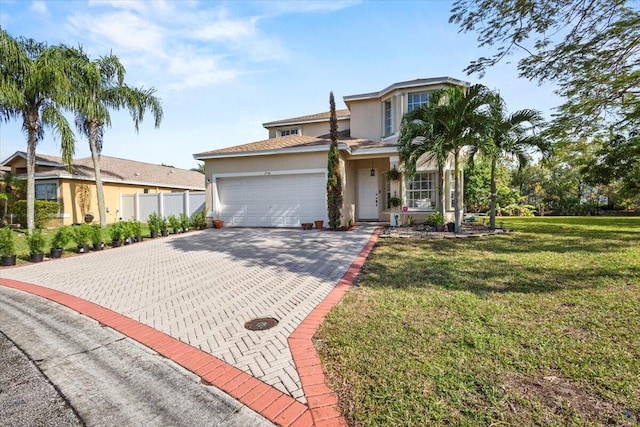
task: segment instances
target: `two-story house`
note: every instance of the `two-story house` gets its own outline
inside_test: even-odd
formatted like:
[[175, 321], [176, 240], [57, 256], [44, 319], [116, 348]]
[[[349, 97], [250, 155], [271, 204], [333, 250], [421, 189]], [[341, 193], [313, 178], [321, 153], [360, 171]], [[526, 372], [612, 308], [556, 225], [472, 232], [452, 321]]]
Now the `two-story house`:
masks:
[[[247, 226], [290, 227], [317, 220], [327, 220], [326, 188], [327, 156], [330, 142], [329, 131], [329, 112], [263, 123], [269, 134], [268, 139], [241, 145], [195, 154], [193, 158], [204, 161], [207, 180], [207, 209], [210, 216], [224, 220], [226, 226]], [[385, 172], [395, 168], [402, 172], [397, 145], [401, 120], [405, 113], [425, 103], [433, 91], [452, 86], [468, 87], [469, 83], [447, 77], [421, 79], [395, 83], [377, 92], [345, 96], [343, 99], [348, 109], [336, 111], [338, 122], [340, 159], [343, 187], [342, 223], [346, 224], [364, 221], [389, 221], [391, 213], [400, 210], [420, 221], [438, 209], [437, 185], [438, 181], [436, 163], [419, 160], [416, 175], [410, 178], [401, 173], [399, 179], [388, 179]], [[445, 209], [448, 216], [453, 217], [453, 158], [445, 166]], [[394, 196], [402, 200], [401, 209], [392, 207], [389, 202]]]

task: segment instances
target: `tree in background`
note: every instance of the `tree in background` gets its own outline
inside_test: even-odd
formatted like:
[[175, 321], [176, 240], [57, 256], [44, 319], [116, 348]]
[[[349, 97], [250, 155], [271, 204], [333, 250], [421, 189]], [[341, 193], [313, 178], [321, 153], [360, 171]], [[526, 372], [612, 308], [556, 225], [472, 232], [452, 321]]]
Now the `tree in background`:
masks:
[[[34, 230], [35, 200], [35, 164], [37, 143], [43, 139], [45, 128], [50, 128], [60, 139], [63, 162], [70, 171], [75, 144], [74, 134], [62, 112], [64, 108], [72, 109], [79, 106], [80, 100], [73, 96], [73, 75], [82, 65], [75, 62], [78, 53], [73, 49], [63, 46], [51, 46], [24, 38], [15, 39], [0, 28], [0, 105], [0, 113], [3, 120], [17, 119], [22, 120], [27, 139], [27, 202], [26, 223], [29, 234]], [[88, 79], [93, 75], [87, 73]]]
[[524, 57], [517, 62], [520, 76], [542, 83], [549, 82], [559, 85], [556, 93], [566, 99], [559, 108], [550, 130], [553, 135], [567, 138], [590, 136], [595, 133], [604, 131], [612, 124], [619, 131], [637, 128], [640, 120], [640, 14], [637, 8], [629, 8], [625, 0], [495, 0], [455, 0], [449, 21], [458, 24], [462, 32], [477, 32], [479, 46], [495, 49], [490, 55], [473, 61], [465, 70], [469, 73], [478, 73], [482, 76], [487, 68], [515, 53], [523, 53]]
[[151, 111], [155, 120], [155, 128], [159, 127], [163, 114], [160, 100], [154, 95], [155, 89], [141, 89], [129, 87], [124, 83], [125, 69], [117, 57], [111, 54], [91, 62], [87, 56], [82, 56], [85, 62], [83, 68], [90, 69], [99, 79], [91, 78], [90, 74], [84, 74], [88, 78], [80, 79], [75, 87], [78, 96], [85, 101], [76, 110], [76, 125], [80, 133], [87, 137], [93, 162], [100, 222], [101, 227], [106, 227], [106, 211], [100, 165], [100, 157], [104, 140], [104, 128], [111, 125], [109, 109], [118, 110], [124, 107], [128, 110], [134, 122], [136, 132], [139, 132], [139, 125], [143, 120], [146, 111]]
[[333, 92], [330, 92], [330, 137], [331, 141], [328, 154], [327, 198], [329, 226], [333, 231], [341, 225], [341, 208], [343, 199], [342, 194], [342, 180], [340, 166], [340, 162], [338, 146], [338, 129], [334, 97]]

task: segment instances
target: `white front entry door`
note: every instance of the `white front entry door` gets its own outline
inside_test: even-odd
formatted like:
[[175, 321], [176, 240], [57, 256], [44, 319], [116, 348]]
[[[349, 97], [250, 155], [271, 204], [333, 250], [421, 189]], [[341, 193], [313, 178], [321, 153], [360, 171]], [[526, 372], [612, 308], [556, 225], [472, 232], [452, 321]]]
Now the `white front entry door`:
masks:
[[370, 169], [359, 169], [358, 174], [358, 219], [363, 220], [378, 220], [378, 207], [379, 201], [377, 169], [376, 172], [376, 176], [371, 176]]

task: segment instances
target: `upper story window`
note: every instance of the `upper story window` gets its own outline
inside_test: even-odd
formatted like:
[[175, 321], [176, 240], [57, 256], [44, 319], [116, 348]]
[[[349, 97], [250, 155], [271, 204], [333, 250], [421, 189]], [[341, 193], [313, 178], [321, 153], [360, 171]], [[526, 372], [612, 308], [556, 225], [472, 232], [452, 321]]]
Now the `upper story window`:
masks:
[[283, 129], [278, 131], [280, 137], [282, 137], [290, 135], [295, 135], [299, 134], [300, 129], [298, 128], [295, 128], [291, 129]]
[[408, 95], [408, 100], [407, 113], [419, 107], [428, 102], [430, 97], [430, 93], [416, 93]]
[[35, 183], [35, 200], [57, 201], [58, 199], [57, 193], [58, 189], [57, 183]]
[[384, 128], [384, 136], [390, 135], [392, 132], [392, 116], [391, 101], [389, 100], [383, 102]]
[[431, 172], [416, 173], [415, 178], [406, 180], [406, 203], [409, 208], [421, 209], [423, 210], [434, 209], [436, 205], [436, 173]]

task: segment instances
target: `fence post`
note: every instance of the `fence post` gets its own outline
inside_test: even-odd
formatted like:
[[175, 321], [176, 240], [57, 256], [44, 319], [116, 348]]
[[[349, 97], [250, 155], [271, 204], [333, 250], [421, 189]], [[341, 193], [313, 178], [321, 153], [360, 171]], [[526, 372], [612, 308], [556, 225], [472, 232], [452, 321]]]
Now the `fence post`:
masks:
[[134, 219], [139, 222], [140, 218], [139, 199], [139, 194], [137, 191], [134, 196]]
[[158, 195], [159, 217], [164, 217], [164, 201], [163, 192], [159, 192]]
[[183, 194], [183, 210], [185, 214], [189, 219], [190, 217], [190, 194], [188, 190], [185, 190]]

